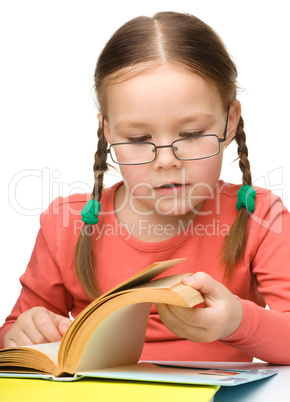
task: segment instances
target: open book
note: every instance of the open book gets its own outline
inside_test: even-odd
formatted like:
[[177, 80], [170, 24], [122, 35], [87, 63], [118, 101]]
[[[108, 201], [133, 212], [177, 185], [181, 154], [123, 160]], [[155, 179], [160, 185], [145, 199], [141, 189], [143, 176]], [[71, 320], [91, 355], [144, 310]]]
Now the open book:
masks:
[[0, 350], [0, 372], [29, 372], [50, 374], [56, 377], [60, 377], [68, 374], [73, 375], [79, 372], [89, 371], [133, 364], [137, 363], [141, 355], [150, 311], [153, 303], [164, 303], [187, 307], [192, 307], [203, 302], [203, 297], [199, 292], [181, 283], [181, 278], [189, 274], [170, 276], [154, 280], [151, 280], [185, 259], [177, 259], [155, 263], [148, 267], [98, 298], [86, 307], [76, 318], [66, 332], [61, 342], [5, 349]]

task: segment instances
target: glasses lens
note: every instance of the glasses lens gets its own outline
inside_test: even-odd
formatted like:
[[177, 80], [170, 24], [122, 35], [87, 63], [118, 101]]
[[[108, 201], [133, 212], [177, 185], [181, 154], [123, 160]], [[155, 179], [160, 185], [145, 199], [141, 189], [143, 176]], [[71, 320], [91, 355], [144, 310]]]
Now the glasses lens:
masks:
[[203, 136], [197, 136], [184, 139], [178, 140], [173, 143], [173, 151], [177, 158], [184, 160], [188, 160], [206, 158], [215, 155], [219, 152], [219, 143], [217, 135], [205, 135]]
[[115, 163], [124, 164], [139, 164], [152, 162], [155, 158], [156, 153], [155, 152], [155, 148], [153, 144], [147, 143], [124, 143], [120, 144], [110, 145], [110, 151], [112, 159]]

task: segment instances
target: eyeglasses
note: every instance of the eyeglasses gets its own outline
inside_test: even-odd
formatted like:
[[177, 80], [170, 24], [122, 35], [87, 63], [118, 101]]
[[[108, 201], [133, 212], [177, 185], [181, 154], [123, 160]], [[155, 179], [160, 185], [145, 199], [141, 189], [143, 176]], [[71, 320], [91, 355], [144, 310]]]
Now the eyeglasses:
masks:
[[229, 116], [229, 110], [228, 108], [227, 113], [226, 123], [222, 138], [220, 138], [215, 134], [198, 135], [188, 133], [189, 137], [184, 138], [173, 141], [171, 145], [165, 145], [157, 146], [151, 142], [136, 142], [114, 143], [110, 145], [108, 149], [105, 148], [104, 135], [103, 126], [104, 128], [104, 116], [103, 114], [102, 129], [103, 151], [108, 154], [110, 153], [112, 161], [120, 165], [138, 165], [150, 163], [156, 160], [157, 156], [157, 150], [163, 148], [171, 148], [176, 158], [183, 161], [188, 161], [204, 159], [217, 155], [220, 151], [220, 143], [226, 140]]

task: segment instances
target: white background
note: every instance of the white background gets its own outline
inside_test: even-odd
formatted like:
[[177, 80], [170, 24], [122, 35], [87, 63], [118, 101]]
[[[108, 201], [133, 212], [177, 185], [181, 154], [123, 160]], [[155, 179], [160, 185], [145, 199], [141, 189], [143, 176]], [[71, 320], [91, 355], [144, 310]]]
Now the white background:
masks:
[[[204, 20], [220, 34], [238, 67], [241, 91], [238, 97], [242, 105], [254, 184], [269, 188], [281, 196], [288, 209], [290, 205], [289, 119], [289, 75], [290, 69], [289, 46], [290, 31], [288, 2], [284, 0], [269, 1], [263, 0], [237, 2], [230, 0], [173, 0], [146, 2], [133, 1], [65, 0], [0, 0], [0, 91], [1, 241], [0, 324], [11, 310], [20, 291], [18, 279], [25, 269], [30, 257], [39, 226], [39, 215], [56, 196], [91, 190], [93, 179], [92, 164], [97, 142], [97, 111], [93, 98], [93, 77], [96, 60], [102, 48], [113, 32], [127, 20], [140, 15], [152, 16], [156, 11], [172, 11], [189, 12]], [[236, 147], [232, 144], [226, 151], [222, 178], [227, 181], [241, 183], [241, 175], [237, 163], [231, 163], [236, 157]], [[109, 184], [116, 179], [113, 172], [105, 181]]]

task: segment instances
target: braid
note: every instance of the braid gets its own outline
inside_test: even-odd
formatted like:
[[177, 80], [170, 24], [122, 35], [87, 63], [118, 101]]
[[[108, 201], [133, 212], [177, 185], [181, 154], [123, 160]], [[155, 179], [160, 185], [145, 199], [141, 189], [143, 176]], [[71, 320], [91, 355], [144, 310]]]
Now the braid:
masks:
[[98, 147], [94, 157], [95, 161], [93, 167], [95, 183], [92, 194], [92, 198], [96, 199], [99, 201], [101, 200], [101, 196], [103, 187], [103, 181], [104, 173], [107, 171], [108, 167], [106, 162], [107, 158], [107, 154], [103, 151], [103, 146], [107, 147], [107, 143], [106, 139], [104, 139], [104, 143], [103, 145], [102, 135], [102, 131], [101, 127], [99, 127], [98, 132]]
[[[223, 256], [223, 260], [226, 265], [225, 276], [226, 278], [230, 278], [234, 266], [243, 253], [246, 245], [247, 235], [248, 212], [246, 208], [242, 206], [229, 232], [224, 244], [222, 252]], [[241, 116], [237, 128], [235, 137], [238, 147], [239, 166], [242, 173], [242, 181], [243, 185], [252, 185], [252, 179], [248, 157], [248, 149], [246, 143], [246, 135], [244, 131], [244, 122]]]
[[[93, 229], [91, 224], [84, 224], [82, 231], [78, 239], [75, 249], [75, 266], [77, 277], [81, 283], [85, 292], [90, 298], [94, 299], [101, 294], [96, 277], [94, 263], [94, 256], [92, 244], [92, 237]], [[103, 180], [104, 174], [108, 168], [106, 161], [108, 155], [103, 151], [102, 130], [99, 126], [98, 133], [98, 147], [95, 156], [95, 160], [93, 168], [94, 172], [95, 182], [92, 194], [92, 199], [101, 200], [103, 185]], [[105, 142], [105, 147], [107, 145], [106, 139]]]
[[235, 139], [238, 145], [239, 166], [243, 174], [242, 181], [243, 181], [243, 185], [252, 185], [252, 180], [250, 168], [250, 164], [248, 158], [248, 149], [246, 143], [246, 135], [244, 131], [244, 122], [241, 116], [239, 122], [237, 129]]

